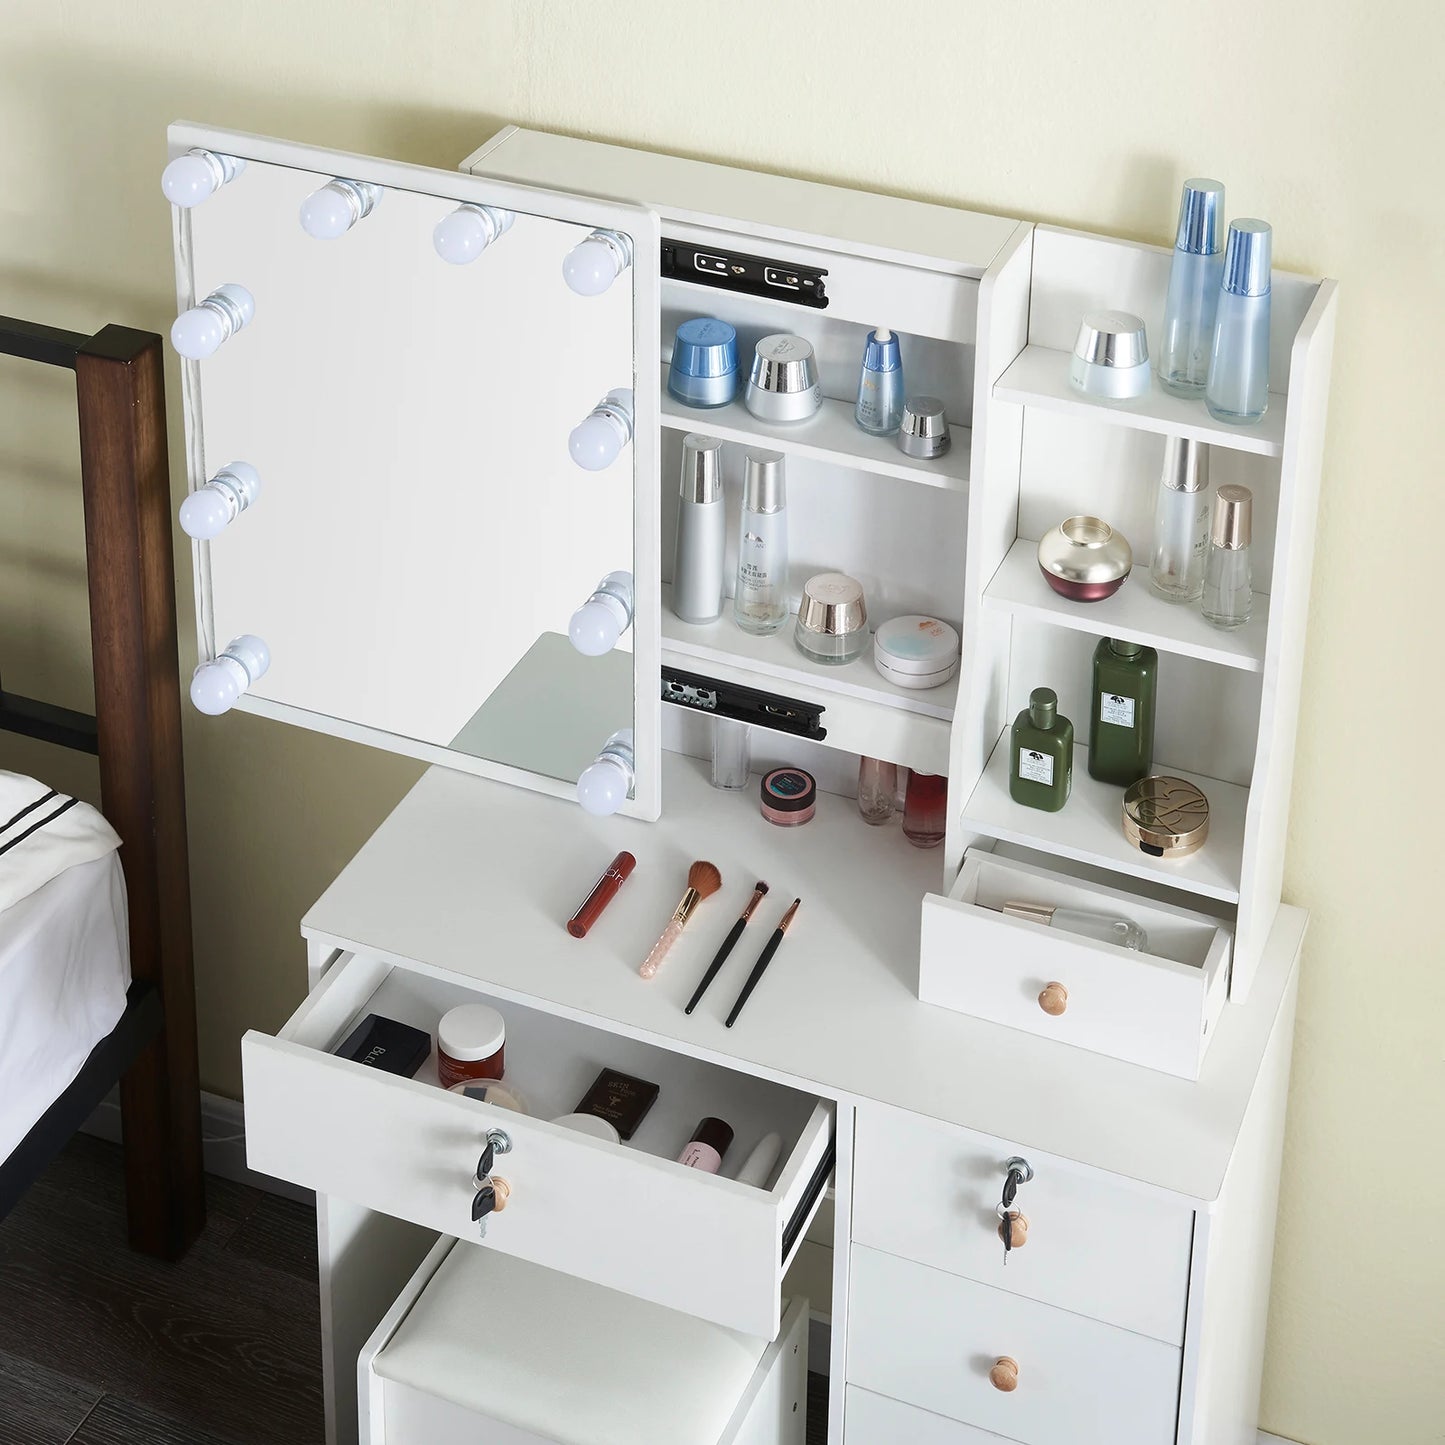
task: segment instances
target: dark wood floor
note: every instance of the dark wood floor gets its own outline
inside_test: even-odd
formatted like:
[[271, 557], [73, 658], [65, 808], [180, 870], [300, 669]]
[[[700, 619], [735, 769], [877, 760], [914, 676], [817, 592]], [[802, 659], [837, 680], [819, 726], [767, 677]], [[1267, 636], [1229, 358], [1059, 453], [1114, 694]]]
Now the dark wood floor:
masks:
[[[171, 1266], [133, 1253], [126, 1247], [120, 1148], [78, 1135], [0, 1227], [0, 1445], [319, 1445], [323, 1438], [313, 1210], [302, 1205], [213, 1177], [208, 1178], [208, 1225], [183, 1262]], [[809, 1379], [809, 1445], [823, 1445], [826, 1431], [826, 1379], [816, 1374]]]

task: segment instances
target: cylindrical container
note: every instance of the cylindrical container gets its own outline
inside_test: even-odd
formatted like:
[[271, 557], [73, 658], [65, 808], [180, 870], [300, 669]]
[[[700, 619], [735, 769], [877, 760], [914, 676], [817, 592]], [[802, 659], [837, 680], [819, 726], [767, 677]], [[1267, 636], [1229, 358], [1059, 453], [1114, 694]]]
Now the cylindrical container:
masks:
[[1255, 218], [1231, 222], [1226, 249], [1223, 279], [1216, 315], [1205, 396], [1209, 412], [1216, 420], [1244, 426], [1263, 418], [1268, 404], [1270, 335], [1272, 230], [1268, 224]]
[[781, 1137], [776, 1133], [768, 1133], [755, 1147], [736, 1174], [737, 1181], [759, 1188], [765, 1188], [773, 1172], [781, 1152]]
[[1059, 906], [1020, 902], [1006, 902], [1001, 911], [1004, 915], [1055, 928], [1098, 941], [1112, 944], [1133, 951], [1147, 951], [1148, 941], [1145, 930], [1128, 918]]
[[905, 615], [882, 623], [874, 634], [873, 661], [879, 674], [899, 687], [919, 690], [937, 687], [953, 678], [959, 669], [960, 643], [958, 632], [946, 622], [922, 615]]
[[813, 347], [805, 338], [789, 334], [777, 334], [763, 337], [757, 344], [744, 403], [750, 413], [764, 421], [785, 423], [807, 420], [819, 411], [822, 398]]
[[678, 1157], [678, 1162], [689, 1167], [713, 1173], [719, 1172], [722, 1161], [733, 1141], [733, 1130], [726, 1122], [714, 1117], [706, 1117], [700, 1121], [689, 1142]]
[[1156, 499], [1154, 536], [1150, 567], [1150, 588], [1157, 595], [1170, 602], [1194, 602], [1202, 594], [1209, 528], [1209, 447], [1192, 439], [1172, 435], [1166, 442], [1164, 463]]
[[898, 790], [898, 770], [896, 764], [865, 756], [860, 758], [858, 786], [858, 806], [860, 815], [867, 824], [876, 826], [888, 823], [895, 813]]
[[1158, 662], [1157, 650], [1126, 639], [1101, 638], [1093, 653], [1088, 769], [1091, 778], [1124, 787], [1149, 774], [1154, 740]]
[[698, 317], [684, 321], [677, 328], [669, 373], [668, 393], [690, 407], [707, 408], [725, 406], [735, 398], [738, 381], [737, 331], [728, 323], [713, 317]]
[[788, 541], [784, 458], [781, 453], [749, 448], [746, 453], [744, 485], [734, 602], [734, 621], [741, 630], [758, 636], [777, 632], [789, 617], [788, 568]]
[[846, 664], [860, 656], [868, 642], [865, 599], [862, 586], [856, 580], [842, 573], [823, 573], [809, 578], [804, 587], [794, 634], [795, 643], [799, 651], [812, 661], [832, 665]]
[[1227, 485], [1219, 488], [1215, 500], [1201, 604], [1202, 616], [1215, 626], [1229, 631], [1249, 622], [1252, 612], [1251, 538], [1252, 534], [1252, 492], [1243, 486]]
[[721, 716], [715, 716], [713, 720], [711, 755], [711, 785], [721, 790], [739, 790], [746, 787], [750, 777], [750, 729], [747, 723]]
[[898, 432], [898, 447], [904, 454], [916, 459], [929, 460], [937, 459], [947, 453], [951, 445], [951, 438], [942, 401], [935, 396], [917, 395], [905, 399]]
[[1148, 856], [1164, 859], [1183, 858], [1197, 851], [1207, 839], [1209, 828], [1209, 807], [1206, 795], [1191, 782], [1172, 776], [1152, 775], [1135, 782], [1124, 794], [1122, 809], [1123, 832], [1127, 840]]
[[441, 1084], [447, 1088], [469, 1080], [503, 1078], [504, 1068], [505, 1021], [498, 1011], [485, 1004], [465, 1004], [453, 1008], [441, 1017], [438, 1027], [438, 1071]]
[[904, 834], [915, 847], [928, 848], [938, 846], [944, 841], [947, 818], [947, 778], [942, 776], [922, 774], [916, 771], [910, 773], [906, 792], [902, 826]]
[[726, 510], [721, 473], [721, 441], [697, 434], [684, 436], [672, 587], [672, 610], [681, 620], [699, 625], [716, 621], [721, 614], [724, 591], [724, 562], [726, 531]]
[[760, 789], [760, 804], [763, 818], [778, 826], [790, 827], [805, 824], [813, 818], [816, 810], [817, 786], [812, 775], [800, 768], [782, 767], [771, 771], [762, 778]]
[[522, 1114], [530, 1114], [531, 1110], [527, 1099], [508, 1083], [501, 1080], [482, 1078], [478, 1079], [466, 1079], [450, 1087], [450, 1091], [474, 1100]]
[[1037, 552], [1040, 569], [1053, 591], [1073, 601], [1092, 602], [1112, 596], [1127, 578], [1134, 562], [1129, 541], [1101, 518], [1088, 515], [1069, 517], [1042, 537]]
[[1165, 308], [1163, 341], [1158, 363], [1158, 376], [1165, 389], [1177, 395], [1196, 398], [1204, 395], [1224, 262], [1223, 247], [1225, 189], [1222, 183], [1208, 178], [1192, 178], [1184, 182]]
[[1103, 400], [1127, 400], [1146, 394], [1150, 384], [1150, 368], [1145, 323], [1132, 313], [1105, 310], [1086, 313], [1081, 322], [1070, 364], [1070, 380], [1075, 389], [1088, 396]]
[[593, 1113], [579, 1112], [560, 1116], [550, 1121], [555, 1125], [614, 1144], [618, 1144], [622, 1141], [619, 1131], [612, 1122]]
[[855, 420], [860, 429], [874, 435], [893, 435], [899, 430], [904, 404], [904, 377], [898, 338], [887, 328], [881, 327], [869, 332], [863, 358], [855, 410]]
[[621, 851], [612, 860], [567, 925], [567, 930], [572, 937], [584, 938], [635, 868], [637, 859], [630, 852]]

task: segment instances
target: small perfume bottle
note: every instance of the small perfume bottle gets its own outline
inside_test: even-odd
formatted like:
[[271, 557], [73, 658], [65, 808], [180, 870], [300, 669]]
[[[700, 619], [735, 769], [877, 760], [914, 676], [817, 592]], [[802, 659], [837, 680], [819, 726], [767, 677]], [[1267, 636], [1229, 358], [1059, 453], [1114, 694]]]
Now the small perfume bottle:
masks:
[[873, 435], [886, 436], [898, 434], [904, 406], [904, 377], [898, 338], [887, 328], [881, 327], [869, 332], [864, 354], [855, 409], [855, 420], [860, 429]]
[[1209, 412], [1216, 420], [1239, 425], [1253, 424], [1263, 418], [1268, 405], [1272, 228], [1261, 220], [1245, 219], [1231, 222], [1225, 256], [1223, 279], [1216, 316], [1205, 397]]
[[1053, 689], [1037, 688], [1031, 692], [1029, 707], [1018, 714], [1011, 728], [1010, 795], [1014, 802], [1052, 812], [1061, 810], [1068, 799], [1071, 788], [1074, 734], [1072, 722], [1057, 713], [1058, 699]]
[[1209, 527], [1209, 449], [1205, 444], [1176, 436], [1168, 438], [1156, 502], [1153, 547], [1150, 566], [1150, 590], [1170, 602], [1196, 602], [1202, 593]]
[[909, 777], [906, 791], [902, 827], [904, 834], [912, 845], [919, 848], [934, 848], [944, 841], [947, 819], [947, 780], [945, 776], [922, 774], [914, 770]]
[[1010, 901], [1005, 903], [1000, 911], [1007, 916], [1027, 920], [1134, 951], [1146, 951], [1148, 946], [1147, 932], [1131, 920], [1123, 917], [1067, 907]]
[[743, 631], [757, 636], [779, 631], [789, 618], [787, 517], [783, 453], [749, 448], [746, 454], [744, 489], [734, 603], [734, 622]]
[[1091, 778], [1125, 787], [1150, 773], [1153, 749], [1158, 656], [1156, 649], [1123, 639], [1102, 638], [1093, 653], [1088, 765]]
[[1253, 600], [1250, 549], [1252, 526], [1252, 494], [1248, 488], [1236, 484], [1219, 487], [1215, 500], [1201, 608], [1205, 620], [1222, 629], [1238, 628], [1250, 620]]
[[860, 759], [858, 786], [858, 809], [865, 823], [876, 826], [888, 823], [895, 814], [898, 789], [898, 770], [895, 764], [865, 756]]
[[1222, 244], [1225, 194], [1223, 183], [1207, 178], [1192, 178], [1184, 182], [1165, 308], [1163, 343], [1157, 371], [1162, 387], [1177, 395], [1196, 398], [1204, 395], [1224, 261]]

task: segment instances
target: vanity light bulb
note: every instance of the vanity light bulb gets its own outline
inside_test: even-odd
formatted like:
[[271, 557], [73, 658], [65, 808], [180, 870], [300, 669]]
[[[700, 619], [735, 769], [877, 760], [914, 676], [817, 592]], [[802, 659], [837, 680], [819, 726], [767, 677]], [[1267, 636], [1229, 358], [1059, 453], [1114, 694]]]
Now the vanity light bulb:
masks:
[[630, 389], [611, 391], [569, 435], [569, 449], [574, 462], [585, 470], [602, 471], [614, 463], [633, 436], [633, 394]]
[[255, 502], [260, 492], [260, 478], [255, 468], [248, 463], [237, 461], [229, 464], [202, 486], [188, 496], [179, 508], [179, 520], [182, 530], [194, 540], [208, 541], [216, 537], [242, 512]]
[[303, 230], [313, 238], [326, 240], [339, 238], [373, 210], [381, 194], [380, 188], [366, 182], [335, 178], [307, 197], [300, 207], [299, 216]]
[[180, 315], [172, 325], [171, 339], [174, 349], [182, 356], [192, 360], [201, 360], [213, 355], [229, 337], [251, 322], [255, 309], [254, 298], [245, 287], [226, 283], [195, 306]]
[[190, 694], [194, 706], [203, 714], [214, 716], [228, 712], [242, 694], [268, 671], [270, 660], [269, 650], [263, 640], [253, 635], [244, 635], [233, 640], [218, 657], [198, 664], [191, 681]]
[[585, 769], [578, 779], [578, 800], [583, 810], [594, 816], [611, 816], [622, 807], [635, 783], [634, 740], [633, 729], [619, 730], [610, 737], [594, 762]]
[[515, 218], [514, 213], [499, 208], [466, 202], [445, 217], [433, 229], [433, 242], [436, 252], [445, 261], [454, 265], [465, 265], [475, 260], [490, 244], [511, 227]]
[[589, 598], [571, 617], [568, 633], [575, 649], [582, 655], [591, 657], [604, 655], [614, 649], [623, 634], [632, 623], [634, 610], [634, 587], [632, 574], [624, 571], [609, 573]]
[[568, 286], [578, 295], [593, 296], [604, 293], [633, 260], [631, 238], [623, 233], [600, 229], [594, 231], [568, 253], [563, 262], [563, 275]]
[[200, 148], [195, 148], [173, 160], [164, 168], [161, 179], [161, 188], [167, 199], [178, 208], [188, 209], [207, 199], [244, 169], [245, 163], [241, 158], [222, 155]]

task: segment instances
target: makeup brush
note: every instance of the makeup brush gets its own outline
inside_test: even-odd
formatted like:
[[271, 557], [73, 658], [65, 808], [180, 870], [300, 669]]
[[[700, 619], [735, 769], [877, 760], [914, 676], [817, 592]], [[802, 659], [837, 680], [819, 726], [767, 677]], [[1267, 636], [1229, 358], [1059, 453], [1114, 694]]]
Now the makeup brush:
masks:
[[778, 949], [801, 903], [800, 897], [795, 899], [783, 916], [745, 983], [743, 988], [725, 1021], [725, 1027], [732, 1028], [745, 1004], [765, 972]]
[[721, 945], [684, 1010], [685, 1014], [691, 1014], [742, 934], [751, 917], [763, 898], [769, 892], [769, 885], [761, 880], [756, 883], [751, 899]]
[[700, 902], [718, 891], [722, 882], [720, 871], [713, 863], [705, 861], [696, 861], [689, 867], [688, 888], [668, 924], [638, 971], [643, 978], [653, 978], [667, 953], [681, 934], [685, 925]]

